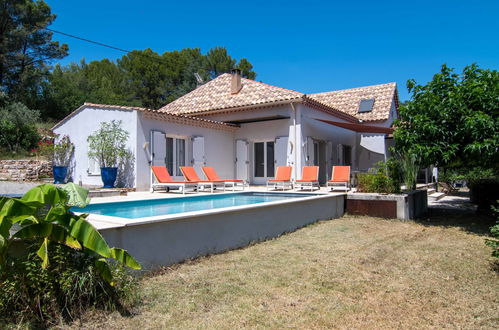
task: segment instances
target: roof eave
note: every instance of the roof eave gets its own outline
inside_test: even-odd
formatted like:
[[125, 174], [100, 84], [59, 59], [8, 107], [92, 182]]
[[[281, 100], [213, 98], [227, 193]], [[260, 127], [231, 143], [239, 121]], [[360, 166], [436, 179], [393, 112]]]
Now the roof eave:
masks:
[[199, 116], [203, 116], [216, 114], [232, 112], [249, 110], [257, 108], [267, 108], [299, 102], [302, 102], [302, 97], [298, 97], [289, 99], [271, 102], [261, 103], [257, 104], [253, 104], [241, 106], [222, 108], [206, 110], [203, 111], [186, 113], [185, 115]]
[[52, 131], [57, 128], [83, 110], [88, 108], [101, 109], [110, 109], [124, 111], [137, 111], [143, 113], [160, 114], [164, 118], [169, 117], [179, 119], [193, 123], [203, 123], [205, 126], [216, 127], [224, 129], [237, 129], [237, 125], [202, 118], [198, 118], [194, 116], [180, 114], [168, 113], [146, 108], [138, 107], [134, 107], [114, 105], [98, 104], [88, 103], [86, 102], [73, 111], [60, 121], [54, 125], [51, 129]]

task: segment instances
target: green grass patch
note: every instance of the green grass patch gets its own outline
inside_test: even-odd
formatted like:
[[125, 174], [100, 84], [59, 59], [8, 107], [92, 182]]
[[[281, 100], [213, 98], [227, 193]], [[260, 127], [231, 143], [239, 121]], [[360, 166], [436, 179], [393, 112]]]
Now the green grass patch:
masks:
[[485, 236], [460, 225], [452, 226], [447, 216], [443, 227], [437, 218], [419, 223], [361, 217], [344, 217], [338, 220], [324, 221], [278, 238], [237, 250], [191, 261], [165, 269], [140, 280], [142, 304], [135, 316], [123, 317], [119, 313], [105, 314], [91, 311], [72, 327], [119, 329], [156, 328], [202, 329], [266, 328], [486, 328], [495, 329], [499, 327], [499, 312], [497, 308], [499, 287], [498, 275], [490, 266], [490, 250], [484, 243]]

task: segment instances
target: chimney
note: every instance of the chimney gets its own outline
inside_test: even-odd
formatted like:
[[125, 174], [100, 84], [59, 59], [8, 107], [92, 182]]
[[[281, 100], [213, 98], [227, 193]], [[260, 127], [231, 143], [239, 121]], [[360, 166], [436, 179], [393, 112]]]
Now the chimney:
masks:
[[241, 80], [241, 70], [237, 69], [233, 69], [231, 72], [231, 94], [236, 94], [240, 91], [242, 87]]

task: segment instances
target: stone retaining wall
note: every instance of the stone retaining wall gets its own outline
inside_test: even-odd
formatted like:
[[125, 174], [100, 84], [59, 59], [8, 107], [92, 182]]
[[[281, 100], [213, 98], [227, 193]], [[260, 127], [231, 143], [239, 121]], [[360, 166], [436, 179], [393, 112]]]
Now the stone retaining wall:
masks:
[[43, 178], [52, 177], [52, 167], [48, 161], [42, 160], [0, 160], [0, 181], [35, 181], [39, 180]]
[[345, 208], [349, 214], [372, 216], [390, 218], [396, 218], [404, 220], [415, 219], [420, 217], [428, 212], [427, 190], [416, 190], [402, 194], [388, 194], [366, 193], [348, 193]]

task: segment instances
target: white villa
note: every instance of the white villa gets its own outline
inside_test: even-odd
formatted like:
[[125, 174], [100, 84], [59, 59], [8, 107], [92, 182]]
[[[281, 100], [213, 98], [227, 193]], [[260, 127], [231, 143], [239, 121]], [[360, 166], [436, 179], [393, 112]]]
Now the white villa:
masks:
[[123, 128], [131, 134], [127, 144], [135, 157], [130, 163], [123, 165], [121, 182], [138, 190], [148, 190], [151, 184], [150, 165], [165, 165], [174, 178], [183, 179], [178, 167], [192, 164], [201, 176], [201, 167], [205, 165], [214, 167], [222, 178], [244, 179], [253, 184], [264, 184], [267, 179], [274, 177], [276, 165], [292, 165], [294, 169], [293, 177], [300, 178], [302, 165], [320, 165], [320, 180], [323, 184], [330, 178], [332, 165], [350, 165], [353, 171], [365, 171], [378, 161], [385, 160], [389, 154], [388, 149], [392, 144], [392, 124], [398, 113], [398, 97], [396, 84], [392, 83], [307, 95], [302, 93], [242, 78], [237, 70], [230, 74], [224, 74], [208, 82], [187, 94], [157, 110], [134, 107], [85, 103], [53, 127], [56, 134], [69, 135], [76, 147], [72, 174], [73, 181], [95, 186], [102, 185], [98, 164], [87, 156], [88, 146], [87, 137], [99, 128], [101, 122], [121, 119]]

